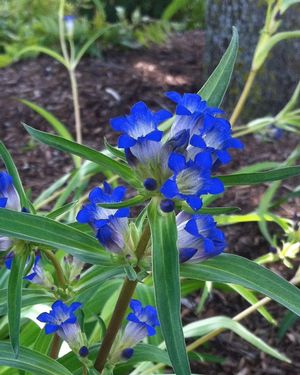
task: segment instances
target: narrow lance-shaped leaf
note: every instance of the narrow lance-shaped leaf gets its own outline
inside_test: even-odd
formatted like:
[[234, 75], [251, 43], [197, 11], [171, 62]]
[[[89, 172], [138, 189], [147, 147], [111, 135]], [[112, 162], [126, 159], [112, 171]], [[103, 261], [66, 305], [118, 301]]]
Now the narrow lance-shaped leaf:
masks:
[[20, 348], [19, 356], [16, 358], [9, 342], [0, 342], [0, 366], [7, 366], [10, 368], [15, 368], [21, 370], [30, 372], [30, 374], [41, 375], [71, 375], [72, 373], [62, 365], [56, 361], [52, 359], [47, 356], [32, 350], [25, 348]]
[[141, 185], [140, 181], [133, 175], [132, 170], [128, 166], [110, 158], [102, 153], [95, 150], [86, 146], [67, 140], [61, 137], [50, 134], [45, 132], [39, 131], [25, 124], [23, 124], [28, 133], [33, 137], [42, 143], [46, 144], [56, 149], [77, 155], [87, 160], [93, 161], [95, 163], [99, 165], [103, 168], [103, 171], [108, 170], [117, 174], [127, 182], [135, 187], [140, 187]]
[[230, 175], [218, 176], [217, 177], [222, 180], [225, 186], [246, 185], [251, 185], [258, 184], [266, 182], [281, 180], [300, 175], [300, 165], [295, 166], [280, 168], [269, 171], [253, 173], [242, 173], [234, 174]]
[[255, 290], [267, 296], [281, 304], [298, 315], [300, 315], [300, 290], [281, 277], [264, 267], [259, 265], [254, 262], [239, 256], [228, 254], [222, 254], [199, 264], [185, 264], [181, 266], [181, 276], [193, 279], [207, 280], [216, 282], [242, 285], [247, 288]]
[[230, 81], [236, 59], [239, 45], [239, 39], [237, 29], [233, 27], [233, 32], [231, 41], [228, 47], [220, 61], [218, 65], [198, 93], [202, 98], [206, 100], [209, 106], [216, 107], [220, 106]]
[[111, 265], [110, 257], [103, 252], [99, 243], [95, 238], [80, 231], [72, 227], [55, 221], [48, 218], [30, 214], [17, 212], [5, 209], [0, 209], [0, 235], [21, 239], [39, 244], [44, 244], [57, 249], [61, 249], [71, 254], [88, 263], [106, 265]]
[[[40, 106], [30, 101], [23, 99], [18, 99], [21, 103], [27, 106], [37, 113], [47, 121], [60, 136], [71, 141], [74, 141], [73, 137], [64, 124], [60, 121], [53, 115], [49, 112]], [[78, 169], [80, 166], [80, 158], [76, 156], [72, 155], [74, 162], [75, 165]]]
[[23, 277], [23, 274], [27, 257], [27, 253], [24, 247], [24, 251], [22, 253], [18, 253], [13, 260], [9, 278], [8, 287], [7, 305], [8, 307], [8, 317], [10, 337], [12, 347], [14, 352], [17, 357], [19, 353], [20, 338], [19, 340], [20, 329], [21, 307]]
[[180, 309], [180, 292], [179, 269], [179, 255], [176, 244], [177, 238], [177, 231], [174, 213], [163, 214], [158, 211], [158, 206], [154, 200], [148, 208], [148, 216], [150, 224], [152, 241], [152, 251], [153, 277], [155, 296], [159, 319], [163, 335], [165, 339], [168, 352], [173, 368], [177, 375], [190, 375], [190, 370], [182, 328]]

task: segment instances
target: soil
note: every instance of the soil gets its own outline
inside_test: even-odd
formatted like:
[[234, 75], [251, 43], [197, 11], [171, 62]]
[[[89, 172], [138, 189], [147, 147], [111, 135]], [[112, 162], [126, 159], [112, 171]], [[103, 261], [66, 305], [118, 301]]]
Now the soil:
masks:
[[[104, 136], [113, 144], [116, 140], [116, 136], [109, 127], [109, 119], [127, 113], [136, 101], [143, 100], [153, 109], [172, 107], [164, 96], [164, 92], [171, 90], [182, 92], [196, 92], [204, 81], [202, 61], [204, 46], [204, 37], [203, 32], [197, 31], [173, 36], [164, 46], [153, 46], [147, 50], [129, 51], [112, 50], [106, 53], [102, 60], [86, 58], [82, 60], [77, 73], [82, 114], [84, 144], [98, 149], [102, 149]], [[24, 185], [31, 193], [33, 198], [57, 178], [72, 169], [71, 158], [46, 146], [38, 144], [27, 135], [21, 124], [23, 122], [41, 130], [52, 131], [51, 127], [35, 113], [18, 102], [16, 98], [23, 98], [40, 105], [52, 113], [66, 125], [73, 134], [74, 119], [72, 109], [72, 101], [67, 73], [60, 64], [46, 57], [39, 57], [33, 60], [22, 61], [0, 70], [1, 91], [0, 96], [1, 120], [0, 137], [11, 153], [19, 170]], [[286, 364], [260, 352], [233, 334], [225, 332], [199, 351], [218, 355], [226, 360], [221, 364], [193, 364], [194, 373], [214, 375], [238, 375], [267, 374], [294, 375], [300, 372], [300, 325], [296, 323], [293, 328], [280, 342], [277, 338], [278, 328], [271, 326], [256, 312], [243, 321], [244, 325], [268, 343], [289, 356], [293, 364]], [[233, 161], [226, 169], [226, 173], [248, 165], [263, 161], [284, 161], [300, 141], [294, 135], [287, 132], [280, 140], [267, 142], [254, 136], [244, 137], [245, 148], [243, 152], [234, 152]], [[270, 251], [269, 245], [263, 238], [255, 222], [224, 227], [228, 240], [230, 252], [253, 259]], [[202, 317], [221, 315], [233, 316], [249, 305], [241, 298], [234, 293], [221, 293], [215, 288], [211, 294]], [[229, 189], [220, 203], [240, 207], [243, 213], [249, 212], [255, 209], [267, 185], [251, 187], [241, 187]], [[196, 307], [199, 295], [192, 295], [188, 300], [188, 306], [183, 308], [185, 322], [191, 322], [197, 318]], [[294, 199], [282, 207], [281, 211], [285, 217], [294, 218], [300, 205], [300, 199]], [[272, 302], [268, 307], [274, 318], [280, 321], [286, 310]], [[270, 268], [286, 278], [292, 278], [293, 272], [280, 263]], [[296, 179], [290, 179], [283, 183], [283, 189], [287, 191], [300, 182]]]

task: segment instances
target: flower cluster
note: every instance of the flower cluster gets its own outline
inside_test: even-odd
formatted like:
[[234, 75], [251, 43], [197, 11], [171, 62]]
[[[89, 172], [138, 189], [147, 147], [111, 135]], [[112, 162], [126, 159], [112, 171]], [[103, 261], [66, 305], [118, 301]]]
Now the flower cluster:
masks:
[[158, 327], [160, 325], [158, 320], [157, 313], [156, 309], [152, 306], [148, 305], [143, 307], [140, 301], [132, 299], [130, 303], [130, 307], [132, 311], [127, 317], [128, 322], [125, 328], [123, 333], [117, 342], [114, 349], [111, 354], [111, 362], [117, 362], [123, 360], [127, 360], [133, 356], [134, 350], [134, 346], [136, 345], [148, 336], [153, 336], [157, 333], [155, 327]]
[[107, 183], [103, 182], [103, 189], [97, 187], [93, 189], [89, 195], [89, 203], [80, 210], [77, 215], [77, 222], [82, 223], [89, 224], [94, 230], [97, 238], [104, 248], [114, 253], [119, 253], [124, 251], [128, 243], [127, 238], [129, 229], [128, 220], [130, 212], [128, 208], [114, 209], [110, 209], [99, 206], [101, 204], [117, 203], [122, 201], [125, 195], [126, 191], [124, 187], [118, 187], [114, 189]]
[[[13, 184], [13, 180], [11, 176], [4, 171], [0, 172], [0, 208], [5, 208], [17, 211], [21, 211], [21, 206], [19, 197], [17, 192]], [[12, 241], [8, 237], [0, 236], [0, 251], [5, 251], [9, 249], [12, 245]], [[11, 261], [8, 261], [8, 266], [10, 265]]]
[[51, 309], [49, 313], [45, 312], [42, 313], [36, 318], [41, 322], [45, 323], [45, 333], [48, 334], [56, 333], [61, 339], [67, 342], [71, 349], [81, 357], [86, 357], [88, 354], [88, 350], [86, 344], [86, 339], [84, 335], [81, 330], [79, 323], [77, 321], [76, 315], [73, 313], [81, 307], [81, 304], [78, 302], [73, 302], [69, 307], [61, 301], [59, 300], [52, 304]]
[[175, 92], [167, 92], [167, 97], [177, 104], [173, 123], [169, 132], [165, 134], [159, 128], [159, 124], [172, 117], [170, 112], [163, 110], [153, 114], [143, 102], [139, 102], [132, 107], [130, 115], [110, 120], [113, 129], [122, 133], [118, 142], [118, 147], [124, 149], [128, 163], [134, 167], [138, 176], [143, 179], [146, 189], [159, 191], [165, 198], [183, 200], [194, 210], [200, 209], [202, 204], [201, 196], [205, 194], [217, 194], [223, 192], [223, 183], [217, 178], [212, 176], [212, 172], [221, 164], [230, 162], [229, 148], [241, 148], [242, 144], [239, 140], [232, 138], [230, 125], [223, 115], [223, 111], [217, 108], [211, 108], [196, 94], [186, 94], [182, 96]]

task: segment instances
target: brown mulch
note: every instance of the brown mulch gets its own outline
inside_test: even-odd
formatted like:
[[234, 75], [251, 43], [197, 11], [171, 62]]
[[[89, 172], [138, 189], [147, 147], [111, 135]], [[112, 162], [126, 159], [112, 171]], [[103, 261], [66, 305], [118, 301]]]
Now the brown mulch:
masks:
[[[119, 51], [113, 50], [107, 53], [102, 60], [84, 59], [80, 65], [77, 73], [81, 103], [84, 144], [101, 150], [104, 135], [111, 142], [115, 142], [116, 138], [109, 128], [109, 119], [127, 113], [134, 102], [143, 100], [154, 109], [161, 107], [172, 108], [162, 93], [169, 90], [177, 90], [181, 92], [196, 92], [203, 81], [202, 57], [204, 44], [203, 32], [198, 31], [174, 36], [165, 46], [154, 46], [147, 50], [129, 51]], [[58, 177], [72, 169], [71, 158], [46, 146], [38, 144], [29, 137], [21, 125], [24, 122], [38, 129], [51, 131], [49, 125], [32, 111], [16, 101], [16, 97], [27, 99], [39, 104], [59, 118], [74, 135], [73, 126], [74, 121], [68, 76], [63, 67], [45, 56], [32, 60], [19, 62], [0, 70], [1, 91], [0, 96], [1, 120], [0, 137], [12, 154], [26, 188], [31, 191], [33, 198]], [[253, 332], [291, 358], [293, 365], [281, 362], [261, 353], [232, 333], [224, 333], [200, 350], [224, 357], [226, 361], [221, 365], [198, 365], [193, 368], [194, 373], [229, 375], [275, 374], [284, 375], [294, 375], [300, 372], [300, 325], [296, 325], [282, 341], [278, 342], [276, 335], [278, 329], [269, 325], [257, 312], [242, 323]], [[264, 142], [253, 136], [248, 136], [244, 140], [246, 146], [244, 152], [234, 152], [233, 163], [226, 169], [226, 173], [244, 166], [262, 161], [284, 161], [299, 141], [293, 134], [287, 134], [278, 142]], [[231, 252], [253, 259], [268, 252], [269, 246], [260, 233], [255, 223], [246, 223], [225, 228]], [[224, 315], [233, 316], [249, 305], [237, 295], [215, 291], [211, 295], [203, 316]], [[230, 189], [221, 202], [228, 205], [241, 207], [243, 213], [251, 211], [256, 207], [267, 185], [255, 187], [242, 187]], [[284, 206], [284, 216], [295, 217], [298, 199]], [[279, 322], [285, 311], [277, 304], [271, 303], [268, 309]], [[293, 274], [280, 264], [275, 270], [288, 278]], [[195, 309], [191, 309], [185, 318], [186, 322], [196, 319]], [[284, 183], [284, 189], [289, 189], [296, 183], [296, 179], [290, 179]], [[193, 304], [199, 297], [194, 296]]]

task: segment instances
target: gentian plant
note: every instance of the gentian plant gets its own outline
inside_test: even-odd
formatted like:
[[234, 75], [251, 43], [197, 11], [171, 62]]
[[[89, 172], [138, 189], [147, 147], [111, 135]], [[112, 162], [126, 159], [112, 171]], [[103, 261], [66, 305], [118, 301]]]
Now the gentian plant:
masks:
[[[267, 319], [273, 318], [263, 306], [272, 299], [299, 315], [300, 311], [300, 292], [293, 284], [300, 282], [297, 273], [290, 283], [256, 262], [225, 252], [227, 245], [225, 235], [218, 225], [235, 218], [227, 215], [239, 209], [234, 207], [214, 207], [210, 205], [229, 187], [237, 185], [250, 185], [282, 180], [300, 174], [300, 166], [287, 165], [263, 172], [220, 175], [219, 169], [231, 161], [231, 148], [242, 152], [243, 143], [233, 136], [226, 113], [219, 108], [230, 80], [238, 48], [238, 33], [234, 28], [232, 40], [220, 63], [198, 93], [167, 92], [172, 110], [154, 111], [141, 101], [133, 105], [129, 114], [111, 120], [112, 129], [120, 134], [116, 146], [106, 143], [106, 150], [98, 151], [85, 146], [69, 137], [62, 137], [37, 130], [24, 124], [26, 129], [32, 137], [45, 144], [73, 155], [76, 167], [73, 173], [63, 176], [32, 202], [24, 189], [16, 167], [7, 149], [1, 142], [0, 154], [7, 169], [0, 174], [0, 225], [1, 263], [7, 266], [0, 269], [1, 279], [0, 314], [5, 316], [0, 326], [7, 328], [0, 342], [0, 363], [6, 372], [8, 367], [36, 374], [155, 374], [168, 365], [178, 375], [191, 375], [189, 354], [228, 327], [261, 350], [280, 360], [289, 361], [287, 357], [261, 340], [240, 324], [239, 320], [257, 310]], [[207, 289], [211, 283], [227, 284], [249, 299], [253, 306], [232, 319], [220, 316], [201, 320], [182, 326], [181, 311], [181, 297], [191, 280], [195, 281], [192, 290], [199, 290], [199, 281], [204, 282]], [[50, 212], [39, 209], [49, 203], [49, 197], [67, 182], [67, 186]], [[87, 176], [96, 175], [102, 173], [97, 186], [87, 193], [77, 184], [89, 181]], [[75, 190], [76, 201], [66, 202], [67, 192]], [[265, 299], [258, 301], [255, 291], [267, 295]], [[293, 245], [297, 240], [295, 229], [289, 239]], [[200, 337], [186, 346], [185, 338]], [[290, 223], [281, 219], [280, 223], [290, 228]], [[71, 33], [73, 25], [67, 24], [67, 31]]]

